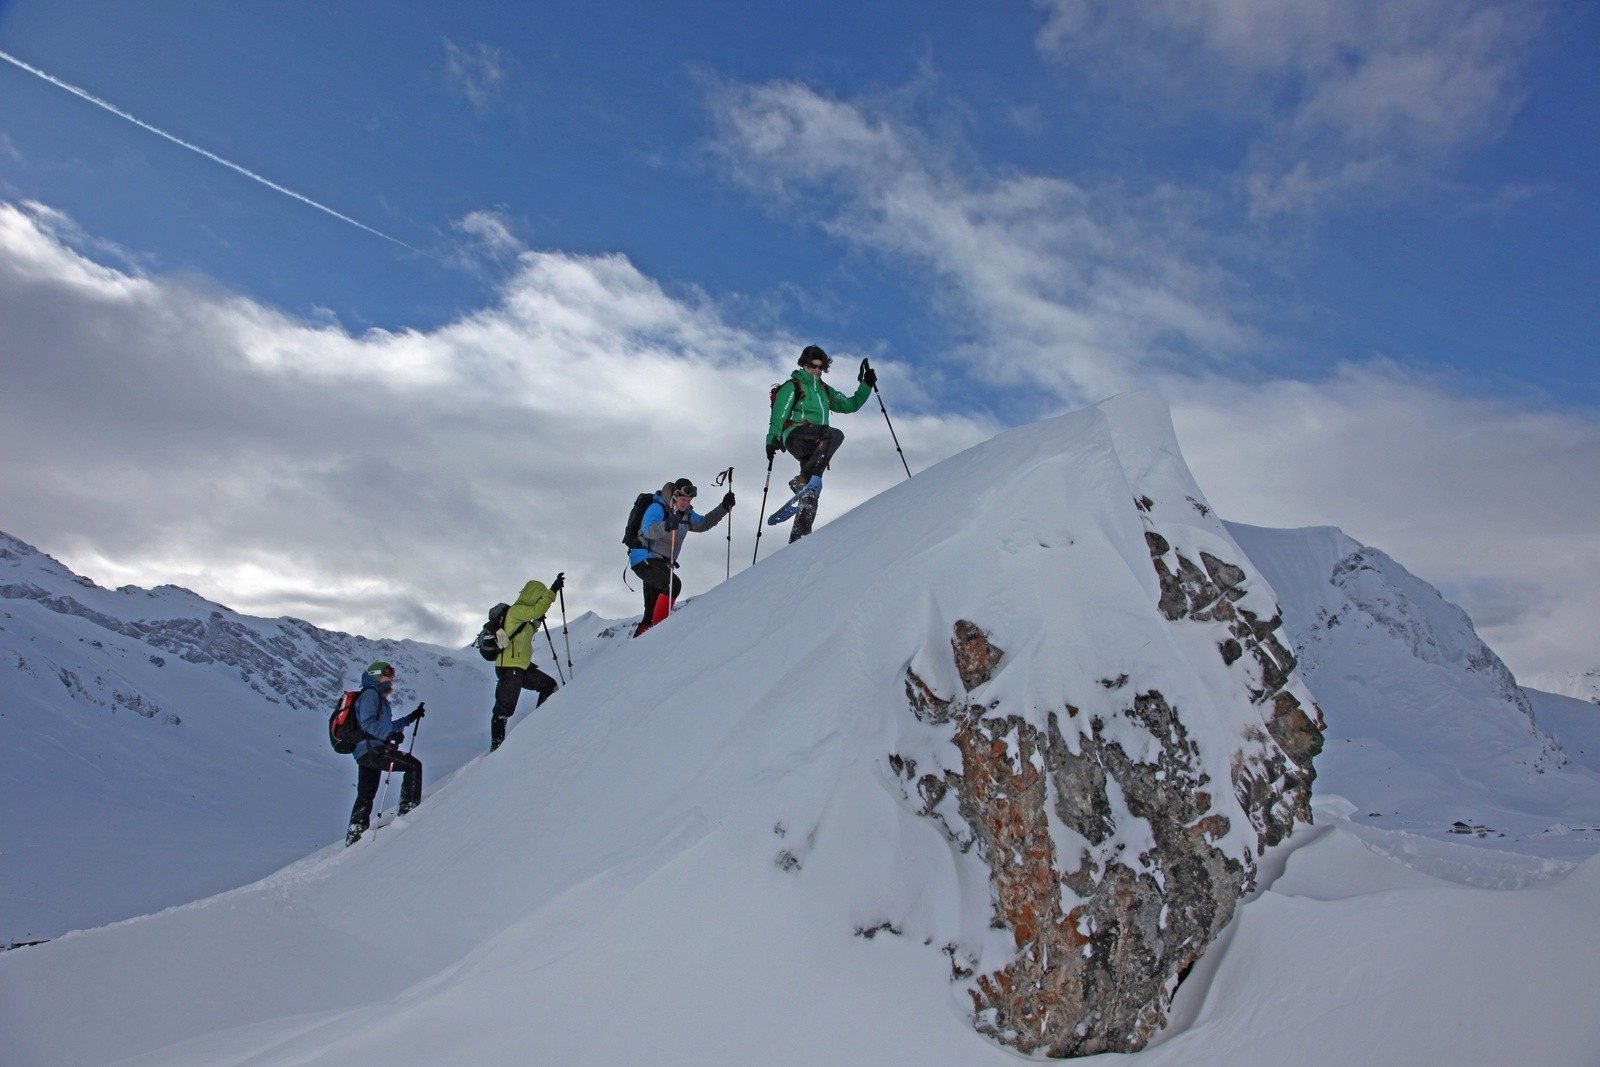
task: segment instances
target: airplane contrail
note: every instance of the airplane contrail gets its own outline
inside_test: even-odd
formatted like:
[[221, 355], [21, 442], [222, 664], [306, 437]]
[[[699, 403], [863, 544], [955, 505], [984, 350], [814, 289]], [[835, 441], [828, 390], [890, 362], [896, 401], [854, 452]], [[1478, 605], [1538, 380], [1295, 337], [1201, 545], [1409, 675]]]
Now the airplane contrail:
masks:
[[148, 123], [81, 88], [61, 80], [0, 49], [1, 59], [47, 82], [167, 140], [215, 162], [267, 187], [369, 233], [419, 254], [429, 255], [420, 249], [341, 213], [312, 199], [276, 183], [265, 177]]

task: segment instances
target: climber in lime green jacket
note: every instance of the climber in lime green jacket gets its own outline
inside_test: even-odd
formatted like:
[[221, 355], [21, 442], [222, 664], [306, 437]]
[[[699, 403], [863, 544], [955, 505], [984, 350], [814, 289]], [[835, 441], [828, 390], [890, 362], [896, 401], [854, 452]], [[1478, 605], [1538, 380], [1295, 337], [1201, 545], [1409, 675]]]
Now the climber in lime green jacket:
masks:
[[515, 711], [521, 691], [531, 689], [539, 692], [538, 707], [558, 688], [555, 680], [532, 664], [534, 640], [540, 623], [563, 587], [565, 575], [559, 575], [549, 587], [537, 580], [527, 581], [516, 601], [508, 608], [502, 628], [506, 638], [503, 650], [495, 661], [496, 684], [495, 699], [491, 720], [491, 751], [497, 749], [504, 740], [507, 721]]
[[798, 483], [812, 482], [820, 490], [821, 476], [844, 440], [843, 432], [829, 425], [829, 412], [854, 413], [866, 402], [876, 381], [875, 372], [864, 363], [856, 391], [849, 397], [822, 381], [822, 374], [831, 367], [831, 359], [820, 346], [809, 345], [800, 353], [799, 367], [778, 390], [774, 398], [766, 441], [766, 452], [770, 461], [779, 450], [786, 451], [801, 462]]

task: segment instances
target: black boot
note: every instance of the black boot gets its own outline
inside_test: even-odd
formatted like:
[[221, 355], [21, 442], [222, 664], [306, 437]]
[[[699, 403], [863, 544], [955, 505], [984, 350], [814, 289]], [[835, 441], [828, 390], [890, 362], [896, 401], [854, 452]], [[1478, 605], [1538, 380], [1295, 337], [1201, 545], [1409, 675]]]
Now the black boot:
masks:
[[356, 823], [351, 823], [348, 828], [345, 843], [346, 847], [353, 845], [360, 839], [366, 827]]

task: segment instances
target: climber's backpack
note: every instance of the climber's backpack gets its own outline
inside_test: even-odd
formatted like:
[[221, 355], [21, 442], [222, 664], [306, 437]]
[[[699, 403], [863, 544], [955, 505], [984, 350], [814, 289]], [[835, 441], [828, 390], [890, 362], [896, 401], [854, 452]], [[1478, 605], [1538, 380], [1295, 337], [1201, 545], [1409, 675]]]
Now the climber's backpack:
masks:
[[654, 498], [654, 493], [641, 493], [636, 498], [630, 511], [624, 531], [623, 544], [630, 549], [642, 547], [638, 542], [643, 515]]
[[359, 724], [355, 706], [359, 691], [344, 691], [330, 717], [328, 727], [330, 744], [335, 752], [341, 754], [351, 754], [359, 743], [367, 736]]
[[488, 611], [487, 620], [474, 640], [474, 645], [484, 660], [489, 661], [496, 660], [504, 649], [500, 639], [509, 605], [505, 603], [498, 603]]
[[474, 640], [474, 645], [484, 660], [495, 661], [518, 634], [531, 623], [526, 621], [510, 634], [506, 636], [502, 644], [501, 637], [509, 607], [507, 603], [499, 603], [490, 609], [485, 623]]

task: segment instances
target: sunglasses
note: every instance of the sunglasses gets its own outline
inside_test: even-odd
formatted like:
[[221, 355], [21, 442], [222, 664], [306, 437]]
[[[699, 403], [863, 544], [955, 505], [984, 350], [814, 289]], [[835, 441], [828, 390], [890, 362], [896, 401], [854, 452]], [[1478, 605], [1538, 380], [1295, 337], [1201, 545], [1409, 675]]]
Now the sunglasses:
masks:
[[805, 369], [820, 370], [827, 370], [827, 364], [813, 361], [805, 364]]

